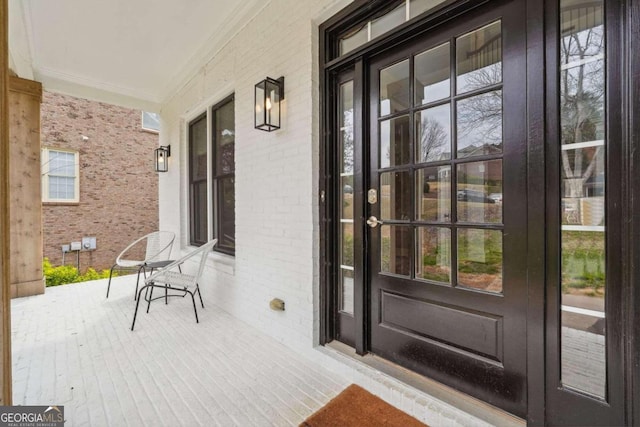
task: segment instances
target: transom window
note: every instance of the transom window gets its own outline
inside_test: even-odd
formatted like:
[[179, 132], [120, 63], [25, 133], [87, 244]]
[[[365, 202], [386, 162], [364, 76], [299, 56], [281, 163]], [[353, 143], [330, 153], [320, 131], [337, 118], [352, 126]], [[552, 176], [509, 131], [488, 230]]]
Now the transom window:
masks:
[[42, 198], [44, 202], [66, 202], [75, 203], [79, 202], [79, 154], [75, 151], [51, 149], [52, 148], [42, 148], [42, 165], [41, 169], [42, 179]]
[[442, 4], [447, 0], [403, 0], [399, 2], [390, 2], [392, 6], [383, 10], [361, 24], [351, 28], [339, 37], [339, 55], [343, 55], [380, 36], [408, 21]]

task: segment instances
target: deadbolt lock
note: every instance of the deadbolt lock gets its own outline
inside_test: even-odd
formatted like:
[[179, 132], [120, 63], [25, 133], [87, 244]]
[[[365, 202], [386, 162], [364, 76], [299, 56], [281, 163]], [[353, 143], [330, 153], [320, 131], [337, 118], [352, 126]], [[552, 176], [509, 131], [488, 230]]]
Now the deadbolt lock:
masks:
[[372, 205], [377, 203], [377, 193], [376, 189], [369, 189], [368, 191], [368, 195], [367, 200], [368, 198], [368, 203]]

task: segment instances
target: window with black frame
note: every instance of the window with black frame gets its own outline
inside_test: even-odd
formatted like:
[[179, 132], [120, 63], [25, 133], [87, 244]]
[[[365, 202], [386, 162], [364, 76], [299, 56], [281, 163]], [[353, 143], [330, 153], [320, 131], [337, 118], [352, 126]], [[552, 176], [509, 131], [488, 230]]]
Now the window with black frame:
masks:
[[216, 105], [212, 109], [212, 175], [214, 226], [214, 237], [219, 240], [214, 250], [230, 254], [235, 254], [235, 131], [234, 96], [232, 95]]
[[199, 246], [207, 242], [208, 238], [207, 185], [207, 118], [206, 113], [189, 123], [189, 173], [190, 227], [190, 245]]

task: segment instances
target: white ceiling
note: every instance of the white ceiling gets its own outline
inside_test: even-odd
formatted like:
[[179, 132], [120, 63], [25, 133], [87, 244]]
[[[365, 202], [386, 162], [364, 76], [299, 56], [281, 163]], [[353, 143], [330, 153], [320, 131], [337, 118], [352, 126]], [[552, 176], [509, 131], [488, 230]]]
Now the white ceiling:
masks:
[[214, 53], [231, 34], [270, 2], [255, 0], [10, 0], [10, 58], [12, 67], [20, 76], [41, 81], [46, 89], [63, 92], [69, 94], [153, 111], [196, 70], [203, 55]]

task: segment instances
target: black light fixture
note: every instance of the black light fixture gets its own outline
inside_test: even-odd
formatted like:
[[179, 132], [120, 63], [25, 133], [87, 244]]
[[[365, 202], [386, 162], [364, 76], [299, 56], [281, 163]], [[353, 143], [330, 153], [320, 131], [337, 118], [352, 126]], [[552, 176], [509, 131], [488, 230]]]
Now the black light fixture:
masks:
[[155, 172], [168, 172], [168, 157], [170, 157], [171, 153], [170, 145], [166, 146], [161, 146], [155, 150]]
[[281, 128], [281, 102], [284, 98], [284, 76], [276, 80], [268, 77], [255, 85], [255, 115], [254, 128], [270, 132]]

